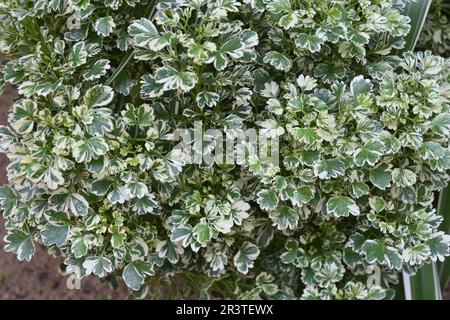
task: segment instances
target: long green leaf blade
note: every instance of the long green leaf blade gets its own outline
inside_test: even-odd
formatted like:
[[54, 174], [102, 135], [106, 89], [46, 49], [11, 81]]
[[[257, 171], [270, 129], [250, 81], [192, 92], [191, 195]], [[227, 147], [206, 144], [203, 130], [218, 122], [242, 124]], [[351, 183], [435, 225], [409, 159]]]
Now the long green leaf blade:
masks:
[[[438, 212], [443, 218], [443, 222], [441, 225], [441, 230], [448, 234], [450, 233], [450, 186], [449, 186], [442, 191], [441, 191], [439, 199]], [[442, 290], [445, 290], [449, 282], [450, 278], [450, 259], [446, 257], [446, 260], [438, 265], [439, 271], [440, 281]]]
[[404, 280], [405, 299], [409, 300], [442, 300], [442, 296], [441, 289], [439, 281], [439, 276], [437, 267], [436, 263], [431, 263], [421, 268], [415, 275], [411, 276], [405, 273], [403, 274]]
[[432, 0], [407, 0], [405, 8], [405, 15], [409, 16], [411, 20], [411, 28], [408, 34], [405, 39], [406, 40], [404, 51], [412, 51], [415, 47], [421, 31], [426, 19]]

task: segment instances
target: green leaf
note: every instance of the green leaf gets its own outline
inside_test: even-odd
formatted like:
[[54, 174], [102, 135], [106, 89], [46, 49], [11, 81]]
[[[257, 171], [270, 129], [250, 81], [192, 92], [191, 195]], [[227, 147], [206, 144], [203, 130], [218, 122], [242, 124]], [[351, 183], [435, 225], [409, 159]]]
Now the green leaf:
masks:
[[374, 263], [376, 262], [382, 265], [384, 265], [392, 269], [400, 270], [402, 266], [402, 258], [397, 249], [393, 247], [387, 245], [383, 242], [378, 240], [366, 240], [362, 246], [362, 251], [364, 254], [368, 263]]
[[89, 108], [104, 106], [108, 105], [112, 100], [114, 96], [113, 90], [111, 87], [107, 86], [99, 85], [97, 85], [93, 87], [89, 89], [88, 89], [83, 99], [83, 103]]
[[192, 231], [193, 236], [197, 242], [198, 242], [203, 245], [207, 244], [212, 238], [212, 230], [209, 224], [206, 220], [205, 218], [202, 218], [198, 224], [196, 224]]
[[353, 199], [343, 196], [336, 196], [329, 199], [326, 206], [327, 213], [332, 214], [336, 217], [348, 217], [350, 214], [354, 216], [358, 216], [360, 214], [360, 210], [358, 206]]
[[105, 277], [108, 273], [112, 272], [113, 268], [112, 262], [109, 258], [101, 256], [92, 256], [94, 257], [89, 257], [84, 261], [83, 266], [86, 270], [86, 275], [94, 274], [101, 278]]
[[392, 180], [395, 184], [396, 185], [400, 187], [407, 187], [411, 186], [415, 184], [417, 180], [417, 175], [412, 171], [408, 169], [404, 168], [397, 168], [392, 171]]
[[262, 190], [258, 192], [257, 196], [257, 200], [256, 200], [262, 210], [271, 210], [275, 209], [278, 205], [278, 197], [276, 193], [272, 190]]
[[73, 150], [73, 156], [77, 162], [81, 163], [82, 162], [89, 162], [96, 159], [100, 156], [104, 155], [108, 152], [109, 148], [108, 144], [104, 140], [103, 138], [99, 137], [92, 137], [84, 141], [79, 141], [74, 145]]
[[424, 142], [418, 150], [418, 152], [423, 159], [426, 160], [437, 160], [443, 158], [445, 154], [445, 150], [439, 143], [432, 141], [427, 141], [429, 142]]
[[123, 270], [122, 277], [126, 285], [133, 290], [139, 290], [142, 285], [144, 284], [145, 278], [147, 275], [151, 276], [155, 274], [151, 267], [149, 263], [141, 260], [137, 260], [128, 264]]
[[264, 63], [268, 63], [274, 67], [275, 69], [280, 70], [287, 72], [291, 69], [292, 65], [292, 63], [289, 58], [278, 52], [274, 51], [269, 51], [271, 52], [266, 53], [263, 60]]
[[319, 141], [321, 141], [321, 138], [318, 133], [316, 128], [310, 128], [306, 127], [304, 128], [300, 128], [296, 130], [295, 131], [295, 137], [301, 142], [307, 145], [312, 145]]
[[1, 186], [0, 189], [0, 204], [3, 210], [3, 217], [6, 218], [14, 214], [19, 198], [11, 187], [7, 186]]
[[129, 34], [132, 38], [136, 46], [152, 50], [153, 51], [160, 51], [171, 42], [167, 36], [161, 36], [152, 22], [145, 18], [141, 18], [143, 19], [136, 20], [129, 26], [128, 31]]
[[234, 59], [238, 59], [243, 57], [244, 53], [245, 45], [240, 38], [231, 38], [222, 45], [218, 51], [211, 53], [210, 58], [206, 61], [209, 63], [213, 63], [215, 68], [220, 71], [225, 69], [229, 63], [228, 56]]
[[270, 212], [269, 216], [272, 220], [274, 225], [280, 230], [289, 230], [287, 229], [293, 230], [297, 227], [299, 219], [298, 213], [293, 209], [285, 205], [279, 207], [275, 210]]
[[354, 163], [360, 167], [366, 165], [373, 166], [379, 161], [381, 157], [384, 153], [385, 147], [383, 143], [379, 141], [374, 140], [368, 142], [362, 147], [357, 150], [354, 154]]
[[378, 166], [377, 167], [370, 170], [369, 178], [373, 185], [382, 190], [385, 190], [386, 188], [391, 186], [391, 176], [392, 174], [387, 164], [382, 164]]
[[450, 132], [450, 114], [448, 113], [441, 113], [434, 118], [432, 119], [430, 127], [433, 132], [441, 136], [448, 136]]
[[295, 44], [296, 46], [307, 50], [313, 53], [316, 52], [320, 51], [323, 40], [318, 36], [304, 33], [300, 33], [295, 40]]
[[77, 237], [72, 240], [71, 251], [74, 255], [76, 259], [81, 258], [87, 255], [89, 247], [85, 236], [81, 236]]
[[163, 85], [163, 90], [180, 90], [184, 92], [188, 92], [194, 87], [198, 80], [197, 74], [189, 71], [179, 71], [172, 67], [166, 66], [167, 67], [162, 67], [156, 70], [155, 77], [155, 82]]
[[35, 246], [32, 239], [31, 235], [29, 233], [16, 229], [8, 232], [4, 239], [6, 243], [5, 248], [4, 246], [5, 251], [15, 253], [20, 261], [27, 260], [25, 261], [30, 261], [35, 252]]
[[306, 186], [302, 186], [295, 190], [290, 197], [290, 201], [291, 200], [293, 205], [301, 207], [302, 205], [307, 203], [311, 201], [314, 197], [314, 190], [312, 187]]
[[108, 37], [113, 31], [116, 26], [114, 20], [111, 16], [107, 16], [101, 18], [96, 21], [94, 25], [94, 29], [97, 33], [99, 35], [103, 37]]
[[329, 180], [327, 179], [337, 178], [345, 174], [345, 166], [344, 162], [341, 161], [336, 159], [331, 159], [325, 160], [325, 159], [318, 162], [314, 165], [314, 175], [318, 177], [323, 180]]
[[76, 43], [72, 48], [69, 54], [68, 61], [68, 66], [72, 68], [76, 68], [86, 63], [88, 55], [87, 51], [85, 47], [85, 42], [81, 41], [81, 42]]
[[47, 246], [56, 245], [57, 247], [61, 247], [66, 244], [69, 234], [70, 230], [69, 226], [65, 225], [56, 225], [48, 223], [43, 227], [45, 228], [41, 230], [41, 237], [42, 235], [44, 245]]
[[109, 60], [105, 59], [100, 59], [95, 62], [83, 75], [83, 76], [86, 81], [90, 81], [98, 79], [106, 75], [107, 72], [111, 67], [109, 63]]
[[251, 242], [245, 241], [241, 246], [239, 250], [234, 257], [233, 262], [234, 260], [234, 265], [241, 274], [247, 274], [250, 269], [254, 267], [254, 262], [259, 255], [261, 251], [253, 244]]
[[351, 81], [350, 87], [350, 91], [354, 97], [358, 97], [360, 95], [371, 93], [373, 86], [370, 81], [370, 80], [366, 79], [361, 75], [356, 77]]
[[202, 91], [197, 95], [196, 99], [197, 105], [198, 105], [200, 109], [205, 109], [203, 108], [207, 106], [211, 108], [217, 105], [217, 103], [219, 100], [219, 94], [212, 92]]
[[64, 212], [72, 212], [76, 216], [84, 216], [88, 213], [89, 205], [85, 198], [81, 195], [77, 193], [73, 193], [67, 192], [62, 191], [61, 193], [57, 193], [52, 195], [49, 199], [50, 204], [56, 208], [54, 209]]
[[152, 108], [147, 104], [142, 105], [137, 108], [129, 102], [126, 106], [126, 110], [121, 111], [124, 121], [130, 125], [134, 125], [143, 127], [152, 125], [155, 119], [154, 114], [153, 108]]
[[122, 249], [125, 243], [125, 239], [127, 238], [127, 236], [126, 232], [118, 227], [114, 226], [112, 228], [113, 230], [111, 238], [111, 246], [116, 249]]

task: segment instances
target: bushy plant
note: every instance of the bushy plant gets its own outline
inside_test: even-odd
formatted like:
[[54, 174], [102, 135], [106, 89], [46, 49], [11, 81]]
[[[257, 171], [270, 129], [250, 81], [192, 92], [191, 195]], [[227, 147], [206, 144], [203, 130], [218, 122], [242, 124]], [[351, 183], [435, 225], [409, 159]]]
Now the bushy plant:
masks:
[[[19, 95], [9, 114], [10, 127], [0, 127], [1, 147], [11, 161], [8, 167], [9, 185], [0, 188], [0, 199], [8, 232], [6, 250], [16, 253], [20, 260], [31, 260], [37, 242], [47, 246], [52, 254], [65, 257], [64, 270], [82, 277], [91, 274], [114, 281], [120, 276], [135, 293], [156, 295], [171, 281], [186, 283], [193, 293], [202, 297], [337, 299], [389, 299], [402, 269], [412, 272], [424, 264], [449, 256], [450, 237], [437, 230], [442, 219], [433, 208], [434, 192], [448, 185], [450, 162], [449, 139], [450, 61], [427, 52], [399, 54], [409, 29], [409, 18], [402, 14], [403, 1], [192, 0], [157, 1], [131, 0], [7, 0], [0, 4], [0, 48], [10, 60], [2, 70], [5, 84], [17, 85]], [[257, 128], [279, 143], [280, 163], [273, 163], [243, 142], [235, 164], [203, 164], [201, 155], [215, 147], [214, 137], [205, 133], [201, 140], [194, 137], [192, 144], [201, 146], [193, 164], [174, 138], [179, 129], [193, 130], [195, 122], [201, 122], [203, 129], [219, 129], [232, 137], [249, 128]]]

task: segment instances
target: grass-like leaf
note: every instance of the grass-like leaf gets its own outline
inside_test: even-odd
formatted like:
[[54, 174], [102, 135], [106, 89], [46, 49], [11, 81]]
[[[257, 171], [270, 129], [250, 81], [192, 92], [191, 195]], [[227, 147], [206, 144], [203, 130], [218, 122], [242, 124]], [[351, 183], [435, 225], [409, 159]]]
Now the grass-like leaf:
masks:
[[405, 298], [408, 300], [442, 300], [442, 296], [441, 289], [439, 281], [439, 275], [438, 268], [436, 263], [431, 263], [421, 268], [415, 275], [411, 276], [406, 273], [403, 273], [403, 277], [405, 294]]
[[404, 51], [414, 50], [421, 31], [426, 19], [432, 0], [407, 0], [405, 8], [405, 14], [410, 17], [411, 21], [411, 28], [409, 33], [404, 40], [406, 41]]
[[[438, 213], [442, 215], [444, 220], [441, 226], [441, 230], [448, 234], [450, 231], [450, 186], [441, 192], [439, 200]], [[450, 278], [450, 259], [446, 259], [446, 260], [438, 265], [440, 280], [442, 290], [445, 290], [449, 282]]]

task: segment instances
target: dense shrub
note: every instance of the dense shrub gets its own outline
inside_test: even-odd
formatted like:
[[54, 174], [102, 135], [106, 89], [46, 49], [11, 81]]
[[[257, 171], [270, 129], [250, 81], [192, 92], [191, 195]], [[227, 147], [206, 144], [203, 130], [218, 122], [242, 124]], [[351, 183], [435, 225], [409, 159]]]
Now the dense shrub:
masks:
[[[0, 3], [0, 49], [11, 59], [3, 68], [4, 82], [18, 86], [19, 95], [9, 114], [10, 127], [0, 128], [1, 148], [9, 156], [8, 177], [10, 184], [0, 189], [7, 229], [6, 250], [15, 252], [20, 260], [31, 260], [37, 242], [49, 247], [52, 254], [65, 256], [65, 271], [83, 276], [91, 273], [113, 281], [120, 275], [131, 289], [154, 295], [178, 275], [201, 297], [340, 299], [379, 299], [391, 297], [401, 269], [412, 272], [425, 263], [440, 260], [449, 254], [450, 237], [437, 230], [442, 219], [433, 209], [434, 192], [446, 186], [450, 165], [449, 136], [450, 124], [449, 101], [450, 61], [427, 52], [401, 54], [410, 19], [402, 14], [402, 1], [191, 0], [187, 1], [92, 0], [8, 1]], [[236, 164], [189, 164], [183, 150], [175, 148], [176, 129], [191, 129], [201, 120], [204, 129], [220, 129], [232, 137], [249, 128], [258, 128], [279, 143], [280, 165], [256, 153], [245, 141], [239, 147], [242, 152]], [[215, 147], [213, 137], [205, 133], [203, 140], [193, 139], [192, 144], [201, 146], [196, 158]]]

